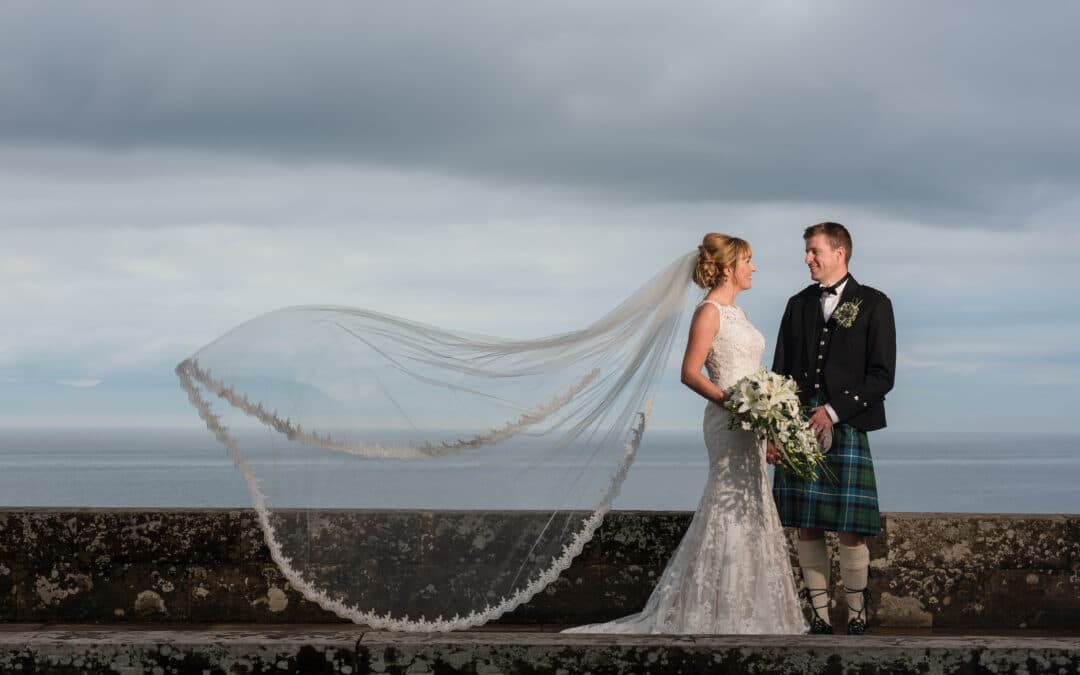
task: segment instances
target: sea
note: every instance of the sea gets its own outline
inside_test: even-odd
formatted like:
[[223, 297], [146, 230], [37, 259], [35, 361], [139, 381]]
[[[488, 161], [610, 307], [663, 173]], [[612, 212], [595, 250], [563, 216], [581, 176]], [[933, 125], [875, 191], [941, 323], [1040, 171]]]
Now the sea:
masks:
[[[177, 429], [0, 429], [0, 507], [249, 507], [247, 486], [222, 447], [209, 432], [196, 428]], [[1080, 513], [1080, 433], [909, 432], [886, 430], [871, 434], [871, 444], [877, 476], [880, 505], [885, 512]], [[704, 487], [707, 464], [700, 431], [649, 430], [613, 507], [617, 509], [694, 510]], [[453, 475], [445, 471], [430, 476], [419, 469], [402, 469], [416, 472], [416, 482], [432, 493], [441, 492]], [[326, 489], [348, 492], [347, 482]]]

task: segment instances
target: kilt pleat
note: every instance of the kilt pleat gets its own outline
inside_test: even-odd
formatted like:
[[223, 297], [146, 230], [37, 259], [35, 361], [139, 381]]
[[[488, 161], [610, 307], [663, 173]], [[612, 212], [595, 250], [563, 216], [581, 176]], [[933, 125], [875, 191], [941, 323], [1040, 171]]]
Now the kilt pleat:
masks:
[[833, 445], [827, 456], [827, 465], [835, 480], [823, 475], [816, 481], [805, 480], [781, 468], [777, 468], [774, 475], [773, 494], [782, 524], [786, 527], [818, 528], [830, 531], [858, 533], [873, 536], [880, 533], [881, 525], [875, 476], [867, 433], [845, 424], [838, 424], [833, 427]]

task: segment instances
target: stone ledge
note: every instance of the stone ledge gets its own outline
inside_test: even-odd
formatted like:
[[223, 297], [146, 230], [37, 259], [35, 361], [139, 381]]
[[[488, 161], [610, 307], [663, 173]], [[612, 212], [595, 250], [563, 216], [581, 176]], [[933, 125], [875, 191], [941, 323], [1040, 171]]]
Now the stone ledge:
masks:
[[9, 626], [0, 632], [0, 672], [49, 673], [335, 673], [439, 674], [526, 673], [530, 675], [588, 672], [598, 675], [631, 673], [857, 673], [861, 675], [1049, 673], [1072, 675], [1080, 672], [1080, 637], [874, 635], [855, 638], [844, 636], [661, 636], [563, 635], [555, 633], [478, 631], [447, 634], [392, 633], [354, 629], [317, 629], [311, 626], [284, 626], [262, 629], [195, 626], [171, 630], [131, 630], [122, 626], [81, 627]]
[[[338, 618], [302, 598], [283, 578], [268, 556], [252, 511], [240, 509], [134, 509], [0, 508], [0, 623], [110, 623], [170, 625], [206, 623], [341, 623]], [[872, 627], [955, 627], [977, 631], [996, 628], [1056, 628], [1080, 624], [1080, 515], [885, 513], [883, 536], [871, 539]], [[577, 624], [603, 621], [639, 610], [692, 517], [689, 512], [611, 512], [593, 540], [555, 584], [500, 621], [510, 624]], [[300, 518], [339, 554], [355, 532], [413, 532], [419, 527], [437, 529], [451, 519], [515, 519], [527, 524], [530, 512], [416, 512], [336, 511], [283, 512], [284, 517]], [[460, 538], [461, 556], [479, 556], [468, 528]], [[350, 567], [367, 582], [379, 574], [361, 561]], [[842, 590], [834, 595], [834, 622], [842, 621]], [[392, 593], [392, 579], [377, 579]], [[833, 555], [833, 580], [840, 578]]]
[[995, 673], [1051, 673], [1072, 674], [1080, 672], [1080, 639], [1038, 639], [979, 637], [875, 637], [851, 638], [844, 636], [595, 636], [530, 635], [525, 640], [521, 634], [484, 635], [472, 634], [431, 635], [368, 633], [360, 640], [359, 655], [373, 673], [590, 673], [597, 675], [624, 673], [774, 673], [888, 675]]

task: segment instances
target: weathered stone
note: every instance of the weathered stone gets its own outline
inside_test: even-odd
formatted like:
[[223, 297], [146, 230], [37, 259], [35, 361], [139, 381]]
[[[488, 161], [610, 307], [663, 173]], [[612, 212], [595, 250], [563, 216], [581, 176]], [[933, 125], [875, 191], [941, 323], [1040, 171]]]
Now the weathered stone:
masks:
[[692, 517], [692, 513], [627, 511], [609, 513], [595, 537], [605, 562], [613, 564], [626, 564], [650, 567], [663, 567], [685, 534]]
[[96, 587], [92, 572], [62, 559], [47, 567], [22, 568], [18, 576], [17, 599], [19, 603], [17, 614], [20, 621], [80, 621], [91, 620], [98, 611], [92, 607], [93, 598], [101, 597], [101, 589]]
[[1062, 544], [1066, 551], [1066, 564], [1065, 568], [1075, 573], [1080, 573], [1080, 516], [1068, 518], [1068, 526], [1066, 532], [1065, 539]]
[[198, 565], [184, 567], [185, 581], [180, 590], [187, 595], [189, 611], [188, 621], [194, 623], [221, 623], [227, 616], [231, 622], [254, 623], [257, 618], [254, 599], [265, 593], [266, 581], [261, 572], [262, 566], [235, 565], [210, 568]]
[[146, 590], [137, 594], [134, 605], [135, 611], [145, 617], [152, 616], [156, 614], [167, 614], [167, 609], [164, 600], [160, 595], [153, 591]]
[[[879, 589], [898, 597], [913, 597], [932, 615], [934, 626], [1045, 626], [1077, 616], [1076, 585], [1068, 583], [1067, 572], [1075, 542], [1070, 540], [1078, 519], [1073, 516], [1032, 516], [975, 514], [965, 517], [954, 514], [889, 514], [886, 526], [887, 561], [878, 568], [887, 583]], [[1045, 581], [1057, 590], [1039, 595]]]
[[17, 608], [18, 604], [17, 595], [18, 590], [17, 577], [18, 572], [23, 568], [18, 559], [18, 549], [16, 543], [19, 539], [17, 532], [20, 528], [13, 513], [0, 511], [0, 623], [18, 621]]
[[277, 567], [270, 562], [259, 564], [250, 564], [241, 569], [242, 574], [237, 588], [241, 601], [247, 603], [248, 608], [244, 612], [244, 616], [250, 616], [252, 622], [261, 624], [294, 623], [335, 623], [344, 621], [332, 613], [305, 599], [302, 594], [290, 585]]
[[75, 631], [37, 631], [31, 634], [0, 633], [0, 672], [51, 673], [175, 673], [179, 674], [226, 673], [338, 673], [346, 675], [362, 672], [356, 660], [357, 633], [309, 632], [294, 630], [286, 634], [243, 631], [127, 631], [110, 629]]
[[933, 616], [917, 598], [909, 596], [895, 596], [885, 591], [879, 597], [879, 603], [876, 615], [880, 624], [888, 626], [931, 627], [933, 623]]
[[788, 637], [778, 636], [662, 636], [566, 635], [531, 632], [475, 632], [448, 634], [407, 634], [363, 631], [355, 628], [313, 630], [292, 626], [254, 630], [242, 628], [174, 631], [156, 630], [125, 631], [115, 627], [14, 631], [0, 631], [0, 672], [107, 673], [437, 673], [441, 675], [498, 673], [545, 674], [587, 672], [599, 675], [614, 673], [729, 673], [733, 675], [773, 673], [908, 675], [930, 673], [961, 675], [992, 673], [1048, 673], [1074, 675], [1080, 671], [1080, 639], [989, 637], [867, 636], [856, 639], [839, 636]]
[[12, 557], [19, 566], [24, 567], [47, 566], [58, 560], [74, 563], [79, 553], [78, 531], [80, 514], [68, 510], [52, 509], [16, 510], [11, 521], [14, 526], [10, 546], [15, 549]]
[[1080, 640], [1029, 640], [1005, 638], [863, 637], [854, 641], [846, 636], [819, 636], [796, 638], [773, 636], [648, 636], [508, 634], [480, 633], [438, 634], [400, 634], [373, 632], [365, 634], [358, 645], [358, 660], [373, 673], [516, 673], [543, 674], [587, 672], [597, 675], [620, 673], [790, 673], [809, 674], [856, 673], [870, 675], [912, 675], [928, 673], [967, 675], [979, 673], [1077, 673], [1080, 666]]
[[983, 646], [979, 653], [979, 664], [981, 671], [998, 675], [1030, 675], [1040, 673], [1067, 675], [1074, 675], [1080, 672], [1080, 659], [1077, 648], [1080, 641], [1075, 640], [1043, 639], [1037, 645], [1018, 643], [1009, 645], [992, 642]]
[[10, 632], [0, 631], [0, 673], [24, 673], [29, 674], [35, 672], [35, 656], [28, 643], [32, 640], [32, 635], [20, 632]]
[[1006, 569], [993, 571], [985, 578], [983, 625], [1001, 625], [1011, 621], [1014, 628], [1052, 628], [1065, 625], [1077, 625], [1075, 611], [1076, 599], [1080, 597], [1080, 578], [1068, 571], [1058, 570], [1037, 573], [1029, 570]]
[[[308, 601], [284, 579], [270, 557], [254, 513], [241, 510], [11, 509], [0, 512], [0, 621], [185, 623], [190, 622], [340, 622], [339, 618]], [[992, 516], [984, 514], [885, 514], [883, 536], [871, 539], [871, 623], [918, 626], [960, 627], [1043, 628], [1080, 624], [1080, 516]], [[479, 576], [490, 582], [500, 574], [491, 557], [501, 544], [495, 525], [510, 521], [517, 532], [541, 527], [550, 514], [410, 511], [330, 511], [283, 511], [272, 518], [292, 560], [317, 582], [328, 579], [355, 590], [354, 602], [367, 610], [417, 613], [419, 600], [449, 599], [469, 591]], [[641, 608], [690, 520], [690, 513], [614, 512], [559, 581], [501, 620], [508, 623], [567, 624], [603, 621]], [[833, 552], [833, 624], [843, 625], [847, 618], [833, 534], [826, 538]], [[430, 557], [434, 546], [460, 550], [465, 570], [452, 576]], [[161, 598], [165, 611], [136, 611], [136, 597], [148, 590]], [[431, 581], [427, 587], [414, 589], [404, 581], [418, 573]], [[568, 520], [582, 517], [580, 512], [557, 515]], [[794, 533], [789, 533], [794, 564]]]
[[155, 509], [144, 511], [120, 510], [86, 514], [80, 514], [78, 540], [84, 556], [92, 561], [107, 560], [113, 564], [132, 564], [147, 563], [159, 565], [201, 563], [213, 566], [242, 562], [238, 527], [242, 512], [238, 510], [213, 512], [191, 509], [171, 511]]

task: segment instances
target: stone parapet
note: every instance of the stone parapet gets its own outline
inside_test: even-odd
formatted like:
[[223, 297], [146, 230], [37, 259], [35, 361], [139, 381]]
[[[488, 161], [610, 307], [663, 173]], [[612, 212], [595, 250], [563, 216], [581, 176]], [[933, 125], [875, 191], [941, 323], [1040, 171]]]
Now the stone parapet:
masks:
[[[290, 588], [271, 561], [253, 512], [243, 510], [17, 509], [0, 509], [0, 623], [217, 624], [308, 624], [340, 621]], [[872, 624], [895, 627], [1075, 629], [1080, 626], [1080, 515], [1023, 515], [886, 513], [883, 535], [870, 541], [873, 603]], [[690, 512], [612, 512], [591, 543], [556, 584], [502, 620], [508, 624], [577, 624], [604, 620], [639, 610], [690, 521]], [[445, 527], [448, 522], [466, 518], [479, 527], [485, 518], [534, 518], [529, 512], [473, 513], [451, 512], [305, 511], [285, 515], [306, 520], [306, 531], [319, 537], [321, 545], [348, 547], [342, 533], [377, 530], [382, 536], [419, 527], [437, 528], [440, 533], [461, 531], [461, 555], [472, 555], [475, 538], [459, 527]], [[842, 592], [836, 593], [837, 613], [842, 607]]]
[[125, 630], [121, 627], [81, 627], [0, 630], [0, 672], [45, 673], [167, 673], [184, 674], [264, 673], [430, 675], [517, 673], [524, 675], [652, 673], [690, 673], [834, 675], [840, 673], [867, 675], [926, 675], [1038, 674], [1075, 675], [1080, 671], [1080, 638], [985, 636], [841, 636], [594, 636], [523, 632], [479, 632], [428, 634], [366, 632], [358, 628], [268, 627], [261, 629], [215, 627], [198, 630]]

